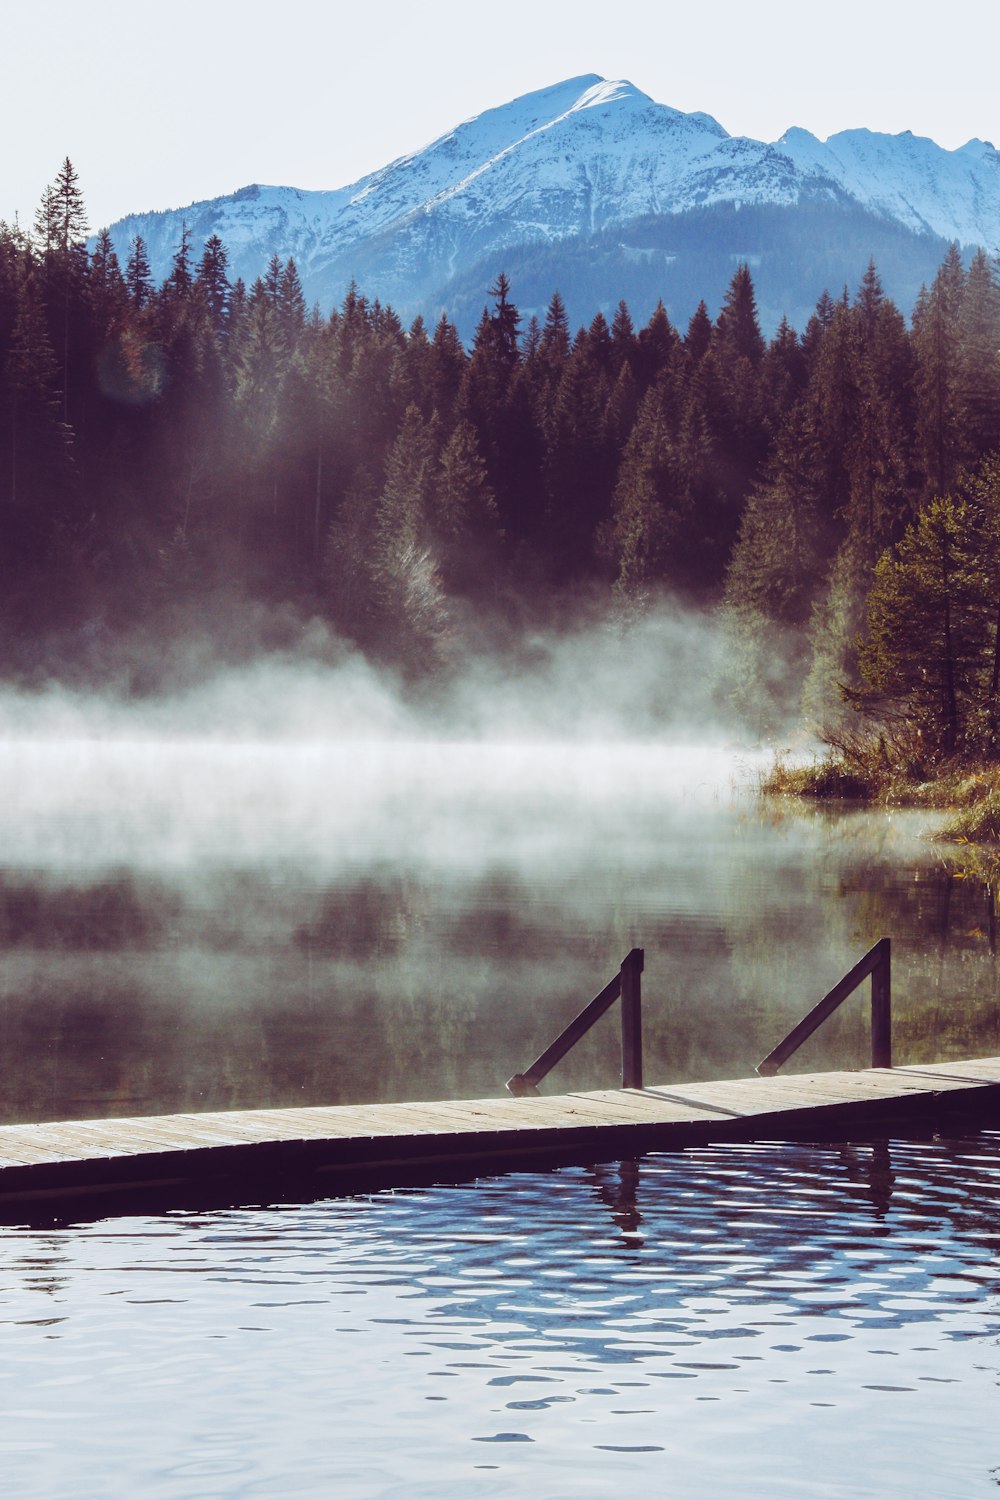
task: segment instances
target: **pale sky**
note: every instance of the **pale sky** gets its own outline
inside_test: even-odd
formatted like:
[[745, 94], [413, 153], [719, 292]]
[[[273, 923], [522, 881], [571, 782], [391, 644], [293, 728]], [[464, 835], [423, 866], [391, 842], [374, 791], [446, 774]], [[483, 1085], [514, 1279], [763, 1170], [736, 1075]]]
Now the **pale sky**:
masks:
[[821, 136], [862, 125], [885, 132], [912, 131], [953, 149], [975, 135], [1000, 145], [1000, 2], [972, 0], [948, 7], [922, 0], [832, 0], [824, 7], [806, 0], [599, 0], [371, 0], [346, 6], [323, 0], [103, 0], [0, 0], [0, 89], [6, 123], [0, 141], [0, 217], [30, 225], [39, 198], [67, 154], [75, 162], [93, 229], [131, 212], [182, 206], [256, 182], [311, 188], [337, 188], [436, 137], [464, 118], [529, 91], [587, 72], [628, 80], [663, 104], [713, 114], [729, 132], [774, 141], [793, 123]]

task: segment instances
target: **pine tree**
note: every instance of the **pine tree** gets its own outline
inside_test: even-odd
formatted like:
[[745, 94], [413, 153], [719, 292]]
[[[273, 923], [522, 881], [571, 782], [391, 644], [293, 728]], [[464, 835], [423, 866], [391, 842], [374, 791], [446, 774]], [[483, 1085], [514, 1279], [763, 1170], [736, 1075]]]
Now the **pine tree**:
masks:
[[822, 455], [815, 440], [805, 408], [801, 404], [790, 411], [762, 482], [751, 494], [741, 522], [739, 536], [726, 575], [726, 602], [732, 610], [753, 612], [776, 625], [800, 628], [807, 623], [825, 559], [818, 501], [817, 477], [822, 465]]
[[542, 337], [542, 328], [536, 313], [532, 313], [521, 337], [521, 352], [523, 365], [532, 366], [537, 366]]
[[161, 297], [168, 319], [176, 314], [177, 305], [185, 302], [194, 284], [191, 247], [192, 234], [185, 220], [182, 224], [180, 243], [172, 258], [171, 268], [161, 290]]
[[6, 359], [17, 310], [21, 280], [27, 258], [27, 248], [18, 232], [10, 228], [5, 221], [0, 221], [0, 369]]
[[292, 342], [296, 341], [305, 326], [305, 300], [298, 271], [294, 259], [290, 256], [286, 261], [281, 274], [278, 295], [278, 311]]
[[837, 305], [831, 297], [828, 290], [824, 289], [819, 298], [814, 312], [808, 322], [801, 341], [803, 356], [805, 360], [807, 379], [811, 377], [813, 364], [817, 349], [832, 321]]
[[568, 357], [545, 413], [543, 471], [546, 510], [545, 527], [550, 572], [560, 581], [587, 573], [592, 562], [594, 537], [609, 515], [616, 471], [617, 445], [604, 426], [604, 414], [608, 399], [607, 382], [599, 368], [592, 362], [585, 337]]
[[86, 336], [85, 286], [89, 265], [85, 243], [87, 216], [76, 172], [67, 156], [53, 183], [46, 189], [36, 217], [36, 237], [38, 248], [39, 289], [44, 302], [51, 341], [60, 363], [61, 410], [64, 426], [69, 422], [71, 385], [75, 393], [80, 383]]
[[854, 441], [857, 430], [859, 398], [855, 331], [846, 297], [834, 305], [825, 321], [812, 353], [808, 399], [812, 426], [824, 455], [824, 478], [820, 501], [822, 513], [827, 520], [843, 522], [848, 512], [851, 491], [850, 472]]
[[455, 326], [443, 314], [435, 329], [428, 364], [428, 397], [430, 410], [436, 410], [446, 428], [450, 427], [466, 367], [467, 359]]
[[736, 536], [747, 495], [760, 478], [768, 454], [768, 432], [761, 405], [761, 369], [765, 347], [757, 319], [755, 294], [748, 267], [740, 265], [732, 278], [713, 333], [711, 346], [695, 369], [691, 385], [713, 438], [715, 483], [706, 529], [716, 540], [716, 568], [722, 568]]
[[962, 459], [961, 427], [956, 382], [958, 362], [958, 320], [965, 287], [965, 274], [958, 246], [952, 243], [929, 291], [920, 295], [913, 317], [912, 347], [915, 359], [916, 443], [925, 480], [923, 491], [924, 498], [947, 493], [952, 487]]
[[328, 530], [323, 566], [323, 581], [331, 613], [335, 621], [346, 634], [363, 645], [373, 642], [378, 626], [378, 613], [373, 572], [376, 532], [375, 516], [378, 499], [378, 485], [367, 466], [359, 465], [352, 474], [335, 517]]
[[66, 256], [81, 249], [88, 231], [86, 211], [76, 172], [70, 159], [66, 156], [54, 181], [45, 191], [35, 218], [35, 237], [38, 250], [43, 259], [56, 255]]
[[805, 628], [823, 579], [826, 543], [818, 513], [816, 477], [822, 466], [822, 455], [816, 445], [804, 403], [790, 410], [771, 455], [763, 482], [754, 488], [748, 498], [726, 575], [722, 617], [727, 647], [723, 676], [732, 702], [746, 722], [762, 735], [776, 730], [787, 718], [788, 706], [800, 692], [808, 658]]
[[903, 319], [893, 304], [885, 297], [874, 263], [870, 263], [851, 312], [856, 407], [847, 465], [849, 480], [847, 523], [852, 534], [874, 560], [909, 512], [909, 421], [906, 406], [912, 375], [910, 351]]
[[102, 334], [124, 317], [127, 304], [127, 289], [108, 229], [104, 228], [98, 233], [94, 250], [91, 257], [87, 283], [87, 293], [97, 327]]
[[570, 353], [570, 341], [568, 320], [565, 305], [560, 293], [557, 289], [552, 295], [547, 310], [540, 343], [540, 354], [554, 366], [557, 378]]
[[125, 276], [127, 289], [134, 306], [141, 311], [149, 305], [153, 294], [153, 280], [145, 242], [141, 235], [136, 235], [131, 244], [126, 266]]
[[869, 693], [893, 701], [924, 738], [928, 750], [950, 756], [961, 748], [974, 695], [976, 664], [981, 652], [980, 593], [972, 514], [966, 504], [944, 496], [931, 501], [901, 539], [894, 555], [885, 551], [877, 564], [868, 610], [867, 637], [860, 654], [861, 673]]
[[510, 284], [501, 272], [490, 291], [495, 300], [493, 313], [486, 307], [478, 324], [455, 410], [456, 418], [472, 422], [497, 502], [501, 525], [508, 538], [517, 543], [538, 535], [541, 510], [540, 483], [540, 441], [531, 387], [526, 382], [517, 337], [520, 314], [509, 298]]
[[480, 581], [499, 540], [499, 533], [496, 503], [474, 429], [469, 422], [458, 422], [441, 451], [439, 468], [432, 481], [430, 496], [430, 518], [443, 579], [448, 587], [464, 591]]
[[690, 517], [678, 513], [674, 503], [677, 482], [675, 456], [661, 393], [654, 387], [643, 397], [634, 427], [625, 449], [614, 494], [613, 545], [617, 569], [615, 592], [631, 614], [647, 608], [655, 588], [670, 577], [671, 552]]
[[41, 562], [64, 504], [70, 473], [70, 432], [61, 419], [60, 367], [51, 347], [36, 273], [27, 268], [19, 283], [17, 305], [3, 377], [4, 415], [2, 481], [7, 501], [2, 544], [6, 574], [11, 565], [37, 567]]
[[429, 417], [434, 409], [430, 388], [431, 384], [432, 352], [431, 344], [423, 316], [418, 314], [408, 330], [404, 358], [406, 404], [418, 404], [425, 418]]
[[657, 304], [647, 324], [639, 333], [637, 342], [638, 374], [640, 381], [647, 387], [662, 376], [674, 377], [679, 373], [681, 346], [679, 337], [671, 322], [662, 299]]
[[611, 334], [613, 357], [613, 367], [616, 375], [626, 361], [632, 366], [633, 374], [638, 375], [638, 345], [632, 318], [626, 303], [622, 299], [617, 305], [611, 327]]
[[379, 558], [378, 567], [390, 574], [395, 566], [394, 559], [404, 550], [426, 543], [438, 454], [438, 424], [436, 420], [427, 421], [416, 405], [407, 408], [398, 434], [387, 455], [385, 469], [385, 481], [376, 512]]
[[213, 233], [205, 243], [202, 255], [195, 273], [194, 284], [203, 298], [212, 327], [217, 336], [221, 336], [227, 325], [227, 313], [231, 292], [228, 276], [228, 254], [219, 236]]
[[638, 387], [630, 364], [626, 361], [621, 365], [613, 387], [609, 393], [603, 419], [603, 423], [608, 439], [616, 454], [621, 454], [636, 420], [639, 400]]
[[711, 347], [714, 331], [705, 301], [701, 300], [690, 320], [684, 341], [685, 350], [689, 370], [695, 370]]
[[995, 760], [1000, 750], [1000, 455], [994, 453], [986, 457], [972, 474], [965, 477], [960, 498], [966, 503], [972, 519], [979, 589], [981, 596], [981, 620], [978, 631], [982, 649], [977, 680], [977, 700], [969, 717], [967, 735], [977, 752]]
[[410, 406], [386, 458], [385, 483], [375, 508], [373, 553], [370, 566], [381, 647], [410, 670], [425, 671], [437, 661], [449, 628], [449, 615], [438, 567], [430, 542], [430, 521], [440, 436], [436, 418], [426, 422], [417, 406]]
[[521, 320], [516, 307], [509, 299], [510, 283], [506, 275], [501, 271], [487, 293], [494, 298], [495, 308], [489, 320], [491, 342], [494, 355], [512, 368], [517, 364], [519, 356], [518, 341], [518, 330]]
[[618, 373], [614, 368], [614, 352], [610, 330], [603, 312], [597, 311], [586, 331], [585, 354], [589, 364], [608, 379]]
[[954, 396], [960, 423], [963, 460], [968, 465], [974, 465], [987, 453], [1000, 447], [1000, 287], [994, 267], [981, 248], [972, 259], [966, 276], [956, 327], [957, 345], [953, 375]]
[[807, 376], [805, 357], [798, 337], [786, 318], [782, 318], [775, 335], [765, 353], [760, 372], [760, 396], [763, 419], [772, 435], [780, 430], [793, 406], [801, 397], [805, 389]]
[[258, 297], [266, 299], [275, 310], [279, 304], [283, 271], [283, 266], [280, 258], [277, 253], [273, 253], [269, 261], [265, 274], [259, 281]]
[[858, 647], [872, 582], [872, 567], [867, 553], [849, 536], [841, 542], [813, 605], [807, 635], [808, 669], [802, 689], [801, 705], [804, 721], [809, 728], [821, 735], [841, 726], [850, 712], [846, 705], [845, 695], [858, 687]]
[[749, 269], [746, 264], [741, 263], [734, 274], [727, 289], [715, 329], [716, 340], [730, 360], [745, 360], [755, 369], [763, 358], [765, 347], [758, 320], [755, 291]]

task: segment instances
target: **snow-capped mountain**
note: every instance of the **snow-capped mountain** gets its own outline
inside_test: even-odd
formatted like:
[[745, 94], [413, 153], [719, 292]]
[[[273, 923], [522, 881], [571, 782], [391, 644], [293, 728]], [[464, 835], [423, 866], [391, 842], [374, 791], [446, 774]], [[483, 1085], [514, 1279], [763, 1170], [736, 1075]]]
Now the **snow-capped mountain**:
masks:
[[[350, 280], [409, 315], [446, 309], [468, 322], [497, 269], [513, 274], [549, 276], [527, 299], [544, 301], [557, 285], [581, 318], [638, 288], [641, 299], [662, 295], [676, 317], [701, 296], [718, 301], [720, 272], [742, 258], [763, 274], [765, 322], [813, 303], [825, 285], [857, 281], [874, 253], [889, 289], [905, 304], [938, 264], [946, 242], [1000, 246], [1000, 155], [989, 142], [973, 141], [953, 152], [908, 132], [894, 137], [851, 129], [822, 141], [796, 127], [772, 144], [731, 136], [708, 114], [685, 114], [656, 102], [628, 83], [587, 74], [477, 115], [431, 143], [349, 186], [331, 192], [257, 186], [183, 209], [128, 217], [111, 227], [122, 260], [137, 233], [147, 242], [154, 274], [165, 275], [186, 221], [196, 247], [215, 232], [229, 250], [231, 273], [251, 283], [274, 253], [295, 258], [308, 297], [326, 308], [340, 300]], [[782, 265], [787, 294], [769, 282]], [[711, 285], [694, 286], [698, 260]]]

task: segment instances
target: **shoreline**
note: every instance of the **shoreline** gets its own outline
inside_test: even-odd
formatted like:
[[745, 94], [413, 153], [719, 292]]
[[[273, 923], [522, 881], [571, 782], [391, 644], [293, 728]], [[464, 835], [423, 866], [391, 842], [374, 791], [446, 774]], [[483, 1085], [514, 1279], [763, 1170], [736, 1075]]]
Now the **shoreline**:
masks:
[[763, 797], [795, 798], [807, 801], [846, 801], [875, 807], [936, 809], [952, 814], [936, 838], [945, 843], [982, 845], [991, 852], [1000, 852], [1000, 767], [985, 762], [949, 761], [930, 769], [916, 764], [902, 765], [890, 758], [884, 739], [879, 741], [834, 746], [808, 763], [794, 763], [778, 751], [770, 768], [762, 774], [758, 790]]

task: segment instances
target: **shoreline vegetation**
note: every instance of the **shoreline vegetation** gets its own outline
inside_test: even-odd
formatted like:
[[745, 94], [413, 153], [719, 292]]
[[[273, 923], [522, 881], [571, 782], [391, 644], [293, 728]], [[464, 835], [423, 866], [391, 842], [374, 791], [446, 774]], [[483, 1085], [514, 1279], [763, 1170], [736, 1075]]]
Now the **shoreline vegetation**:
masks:
[[846, 802], [881, 808], [919, 808], [940, 810], [949, 816], [934, 836], [938, 842], [981, 846], [1000, 855], [1000, 769], [989, 762], [951, 759], [929, 766], [922, 760], [913, 733], [880, 731], [848, 732], [829, 738], [825, 752], [804, 760], [789, 751], [778, 751], [770, 767], [760, 775], [759, 792], [763, 797]]

